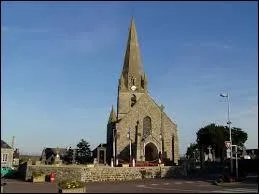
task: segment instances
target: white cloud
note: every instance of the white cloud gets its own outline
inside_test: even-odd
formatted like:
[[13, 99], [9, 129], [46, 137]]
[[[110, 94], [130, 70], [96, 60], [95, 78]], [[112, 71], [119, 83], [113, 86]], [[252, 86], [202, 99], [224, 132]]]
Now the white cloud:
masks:
[[216, 48], [219, 49], [232, 49], [233, 47], [229, 44], [217, 42], [205, 42], [198, 44], [202, 47]]
[[44, 33], [52, 31], [50, 29], [38, 28], [29, 28], [13, 27], [3, 26], [2, 28], [1, 26], [1, 31], [7, 32], [22, 33]]
[[233, 48], [233, 47], [228, 40], [228, 43], [216, 42], [212, 41], [210, 42], [205, 42], [195, 43], [187, 42], [183, 44], [183, 46], [188, 47], [204, 47], [211, 48], [222, 49], [229, 50]]
[[186, 43], [184, 43], [183, 46], [190, 47], [188, 46], [193, 46], [193, 44], [188, 42]]
[[257, 104], [252, 104], [245, 109], [233, 112], [231, 115], [231, 120], [234, 126], [242, 128], [243, 130], [247, 132], [248, 136], [247, 142], [245, 144], [247, 148], [254, 148], [258, 147], [258, 104], [256, 103]]
[[109, 20], [104, 22], [97, 24], [92, 27], [87, 27], [82, 31], [75, 30], [71, 29], [68, 33], [65, 29], [51, 28], [26, 28], [3, 26], [1, 27], [1, 31], [9, 34], [10, 33], [15, 34], [15, 36], [22, 36], [22, 34], [29, 34], [27, 35], [34, 34], [33, 38], [36, 40], [42, 40], [42, 34], [45, 33], [49, 36], [44, 37], [44, 44], [47, 42], [51, 42], [51, 50], [55, 50], [68, 52], [87, 53], [91, 53], [96, 51], [100, 52], [100, 49], [107, 47], [116, 41], [117, 32], [116, 21]]
[[236, 112], [235, 111], [232, 115], [232, 118], [238, 120], [243, 119], [245, 117], [258, 117], [258, 104], [253, 104], [255, 105], [251, 105], [246, 109], [242, 111]]
[[212, 74], [204, 74], [199, 76], [200, 79], [205, 80], [217, 78], [218, 76], [218, 75], [214, 73]]
[[116, 33], [117, 29], [114, 23], [103, 23], [88, 31], [86, 30], [69, 36], [63, 36], [61, 42], [63, 50], [64, 48], [69, 51], [86, 52], [84, 53], [93, 52], [97, 50], [99, 51], [100, 48], [104, 48], [113, 43], [116, 41]]
[[1, 31], [5, 32], [9, 30], [9, 28], [5, 26], [1, 26]]

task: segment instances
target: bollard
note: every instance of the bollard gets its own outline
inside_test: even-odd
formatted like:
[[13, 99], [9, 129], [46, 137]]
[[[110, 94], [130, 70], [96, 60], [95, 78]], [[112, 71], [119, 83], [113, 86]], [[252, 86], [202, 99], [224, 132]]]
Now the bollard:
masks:
[[132, 166], [135, 167], [135, 159], [133, 157]]
[[114, 167], [113, 160], [112, 158], [111, 161], [111, 167]]

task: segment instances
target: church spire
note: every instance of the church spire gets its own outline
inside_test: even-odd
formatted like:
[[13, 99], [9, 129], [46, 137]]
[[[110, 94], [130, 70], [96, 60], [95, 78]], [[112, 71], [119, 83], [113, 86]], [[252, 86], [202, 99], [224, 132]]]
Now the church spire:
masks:
[[138, 38], [136, 30], [136, 26], [134, 20], [134, 18], [132, 17], [130, 25], [128, 39], [127, 44], [124, 61], [122, 73], [120, 81], [120, 85], [126, 89], [130, 89], [131, 86], [134, 85], [139, 89], [137, 90], [141, 90], [141, 85], [143, 91], [144, 87], [143, 85], [145, 76], [143, 71], [141, 59], [140, 49], [138, 41]]
[[109, 118], [108, 123], [111, 123], [116, 121], [116, 113], [115, 113], [113, 105], [112, 106], [112, 107]]

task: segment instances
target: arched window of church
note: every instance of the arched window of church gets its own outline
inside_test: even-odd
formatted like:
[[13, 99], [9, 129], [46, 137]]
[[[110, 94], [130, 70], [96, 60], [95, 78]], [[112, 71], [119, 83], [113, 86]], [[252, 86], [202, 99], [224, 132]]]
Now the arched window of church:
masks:
[[141, 86], [144, 90], [144, 84], [145, 86], [144, 80], [142, 77], [141, 82]]
[[132, 108], [135, 104], [137, 100], [136, 101], [136, 96], [133, 94], [131, 98], [131, 106]]
[[151, 118], [148, 116], [146, 116], [143, 120], [143, 137], [145, 138], [151, 134], [152, 127], [151, 124]]
[[135, 85], [135, 79], [132, 75], [131, 81], [132, 85]]

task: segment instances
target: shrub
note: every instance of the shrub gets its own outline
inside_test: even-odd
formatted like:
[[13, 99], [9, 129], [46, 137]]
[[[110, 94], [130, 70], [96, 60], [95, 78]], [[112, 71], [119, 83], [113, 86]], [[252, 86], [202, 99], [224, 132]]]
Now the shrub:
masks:
[[21, 158], [19, 161], [19, 165], [21, 165], [27, 162], [28, 162], [28, 158]]
[[44, 172], [40, 171], [36, 172], [38, 171], [33, 171], [32, 174], [33, 177], [36, 177], [44, 175]]
[[143, 180], [146, 176], [147, 171], [144, 169], [142, 170], [141, 168], [140, 172], [142, 176], [142, 178]]
[[58, 183], [60, 189], [68, 189], [77, 188], [81, 188], [85, 186], [84, 182], [80, 181], [72, 180], [64, 180], [60, 182], [59, 181], [59, 185]]

